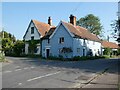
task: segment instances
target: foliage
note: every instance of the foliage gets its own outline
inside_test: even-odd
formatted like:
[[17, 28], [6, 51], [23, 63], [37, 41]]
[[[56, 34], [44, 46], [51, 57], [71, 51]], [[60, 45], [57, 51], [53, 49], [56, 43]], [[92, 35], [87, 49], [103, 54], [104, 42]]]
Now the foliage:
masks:
[[9, 33], [5, 31], [1, 31], [0, 33], [0, 37], [3, 38], [8, 38], [13, 42], [17, 41], [16, 40], [15, 36], [10, 33]]
[[6, 54], [4, 55], [9, 55], [7, 54], [11, 53], [12, 48], [14, 45], [10, 39], [11, 38], [3, 38], [2, 41], [2, 51]]
[[78, 56], [76, 56], [71, 59], [74, 61], [85, 60], [89, 60], [102, 59], [107, 57], [101, 56], [80, 56], [82, 57]]
[[23, 41], [22, 40], [18, 40], [14, 43], [13, 52], [15, 56], [20, 56], [24, 51], [24, 47], [25, 45]]
[[111, 24], [110, 24], [112, 28], [111, 33], [111, 34], [113, 38], [117, 38], [118, 37], [119, 25], [118, 20], [114, 20], [114, 22], [113, 20]]
[[0, 52], [0, 62], [4, 62], [5, 60], [5, 58], [4, 53]]
[[103, 27], [100, 22], [100, 19], [92, 14], [88, 14], [87, 16], [81, 18], [77, 21], [77, 25], [81, 26], [87, 29], [92, 33], [97, 35], [102, 36], [102, 27]]
[[120, 55], [120, 47], [117, 51], [117, 55]]
[[30, 40], [28, 41], [27, 41], [29, 45], [28, 50], [29, 50], [29, 54], [34, 54], [34, 52], [36, 48], [38, 43], [40, 43], [40, 41], [38, 40]]
[[104, 48], [103, 54], [106, 55], [111, 55], [112, 53], [112, 49], [108, 48]]

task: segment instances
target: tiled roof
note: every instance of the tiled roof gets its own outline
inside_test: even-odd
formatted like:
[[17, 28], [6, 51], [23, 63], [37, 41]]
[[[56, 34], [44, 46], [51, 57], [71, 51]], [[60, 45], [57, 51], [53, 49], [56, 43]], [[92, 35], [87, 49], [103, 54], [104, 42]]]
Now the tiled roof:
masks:
[[102, 45], [105, 49], [106, 48], [118, 49], [120, 47], [115, 43], [106, 41], [102, 41]]
[[40, 22], [36, 20], [32, 20], [36, 27], [39, 33], [43, 36], [49, 31], [51, 26], [48, 24], [41, 22]]
[[74, 35], [79, 37], [82, 38], [91, 40], [100, 42], [101, 41], [96, 35], [91, 33], [86, 29], [82, 27], [78, 26], [75, 26], [70, 23], [64, 22], [62, 21], [64, 25], [69, 29], [67, 30], [71, 30], [69, 31], [74, 34]]
[[48, 34], [47, 32], [44, 37], [41, 39], [49, 38], [55, 30], [57, 28], [55, 27], [51, 27], [49, 31], [48, 30]]

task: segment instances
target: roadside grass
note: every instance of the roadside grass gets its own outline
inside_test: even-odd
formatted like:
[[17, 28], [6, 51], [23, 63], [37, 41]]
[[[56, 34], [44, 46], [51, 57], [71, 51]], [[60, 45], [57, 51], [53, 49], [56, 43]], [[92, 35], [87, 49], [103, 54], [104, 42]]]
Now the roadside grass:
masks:
[[5, 62], [5, 57], [3, 53], [0, 53], [0, 62]]
[[72, 58], [68, 58], [58, 57], [51, 56], [47, 58], [41, 58], [44, 59], [49, 60], [62, 61], [85, 61], [90, 60], [103, 59], [109, 59], [111, 57], [107, 56], [85, 56], [79, 57], [81, 56], [76, 56]]
[[[24, 54], [19, 55], [21, 56], [11, 55], [9, 56], [16, 57], [23, 57], [32, 58], [36, 58], [42, 60], [51, 60], [55, 61], [53, 60], [58, 61], [82, 61], [93, 60], [106, 59], [106, 60], [112, 58], [116, 58], [120, 57], [120, 56], [111, 56], [107, 55], [97, 56], [83, 56], [79, 57], [81, 56], [76, 56], [72, 58], [66, 58], [53, 56], [49, 56], [48, 58], [43, 57], [40, 55], [36, 55], [30, 54], [26, 55]], [[25, 59], [28, 60], [30, 59]], [[2, 59], [1, 60], [2, 62]]]

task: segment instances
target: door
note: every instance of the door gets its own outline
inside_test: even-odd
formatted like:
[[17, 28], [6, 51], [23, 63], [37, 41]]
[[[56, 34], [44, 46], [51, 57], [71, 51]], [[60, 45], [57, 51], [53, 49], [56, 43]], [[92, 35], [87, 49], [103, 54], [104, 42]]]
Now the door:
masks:
[[50, 49], [46, 49], [46, 58], [48, 58], [49, 57]]
[[83, 56], [85, 56], [85, 49], [83, 49]]

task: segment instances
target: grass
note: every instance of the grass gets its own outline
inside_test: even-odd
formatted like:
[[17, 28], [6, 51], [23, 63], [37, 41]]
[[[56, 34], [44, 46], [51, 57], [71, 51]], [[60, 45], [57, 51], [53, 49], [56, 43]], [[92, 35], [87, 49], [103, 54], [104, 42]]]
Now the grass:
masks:
[[0, 53], [0, 62], [4, 62], [5, 61], [5, 57], [3, 53]]

